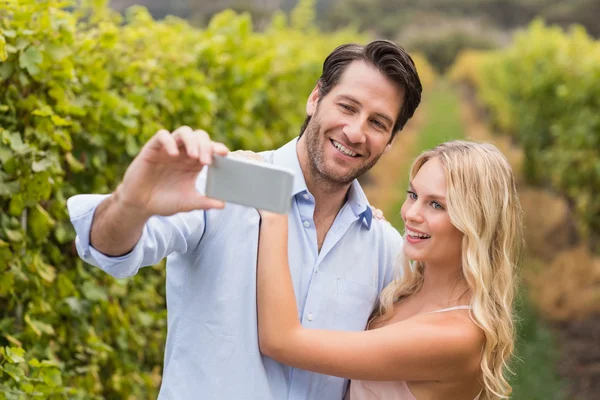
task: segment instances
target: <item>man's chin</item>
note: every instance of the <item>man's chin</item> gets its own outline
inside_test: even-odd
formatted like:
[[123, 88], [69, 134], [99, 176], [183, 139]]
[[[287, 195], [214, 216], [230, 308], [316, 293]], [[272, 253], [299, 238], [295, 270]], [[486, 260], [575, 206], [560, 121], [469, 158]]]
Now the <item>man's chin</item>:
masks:
[[333, 184], [342, 186], [350, 184], [357, 176], [353, 171], [349, 172], [335, 172], [330, 170], [321, 171], [321, 176], [326, 180]]

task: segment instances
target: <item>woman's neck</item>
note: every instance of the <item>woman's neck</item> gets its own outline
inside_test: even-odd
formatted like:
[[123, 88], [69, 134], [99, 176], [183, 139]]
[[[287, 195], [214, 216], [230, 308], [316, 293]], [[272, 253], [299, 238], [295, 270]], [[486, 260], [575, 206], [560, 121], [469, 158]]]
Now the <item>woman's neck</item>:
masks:
[[424, 266], [424, 277], [423, 284], [418, 293], [416, 294], [424, 304], [442, 308], [460, 305], [469, 304], [470, 298], [468, 286], [462, 275], [462, 271], [460, 266], [452, 268], [441, 266]]

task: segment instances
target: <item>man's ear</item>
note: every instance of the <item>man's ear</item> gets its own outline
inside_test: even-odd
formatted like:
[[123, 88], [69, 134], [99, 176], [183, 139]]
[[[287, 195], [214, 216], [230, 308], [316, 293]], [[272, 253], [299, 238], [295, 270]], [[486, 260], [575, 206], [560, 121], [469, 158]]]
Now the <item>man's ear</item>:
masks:
[[319, 81], [309, 96], [307, 101], [306, 108], [306, 112], [308, 116], [313, 116], [316, 111], [317, 107], [320, 98], [319, 91], [321, 85]]
[[398, 133], [397, 131], [389, 142], [384, 149], [383, 154], [384, 154], [391, 150], [392, 147], [395, 142], [397, 137], [398, 137]]

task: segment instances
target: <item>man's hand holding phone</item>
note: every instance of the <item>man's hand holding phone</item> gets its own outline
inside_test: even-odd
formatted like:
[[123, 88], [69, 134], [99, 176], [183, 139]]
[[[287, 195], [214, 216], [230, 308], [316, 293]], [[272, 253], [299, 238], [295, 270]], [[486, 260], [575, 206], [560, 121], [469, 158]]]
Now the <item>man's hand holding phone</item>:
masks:
[[209, 165], [213, 162], [213, 154], [224, 156], [230, 152], [224, 144], [211, 141], [209, 135], [203, 130], [193, 130], [189, 127], [183, 126], [170, 133], [166, 130], [160, 130], [147, 142], [127, 170], [121, 183], [115, 193], [116, 200], [126, 207], [148, 216], [155, 215], [167, 216], [182, 212], [198, 209], [223, 208], [224, 204], [221, 200], [212, 199], [199, 193], [195, 188], [195, 183], [198, 175], [204, 166]]
[[267, 162], [258, 154], [248, 151], [237, 151], [226, 157], [216, 156], [212, 165], [207, 170], [206, 195], [210, 197], [274, 213], [287, 214], [291, 206], [294, 177], [293, 171]]

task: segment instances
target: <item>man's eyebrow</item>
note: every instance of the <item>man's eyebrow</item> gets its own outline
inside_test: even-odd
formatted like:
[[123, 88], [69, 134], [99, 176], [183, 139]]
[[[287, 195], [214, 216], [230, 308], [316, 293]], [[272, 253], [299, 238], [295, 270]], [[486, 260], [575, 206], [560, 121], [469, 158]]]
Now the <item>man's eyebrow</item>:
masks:
[[[344, 99], [358, 105], [362, 105], [357, 99], [349, 95], [348, 95], [343, 94], [338, 96], [340, 99]], [[385, 120], [388, 124], [393, 125], [394, 123], [393, 119], [386, 115], [382, 113], [376, 113], [374, 114]]]
[[[430, 194], [431, 195], [427, 195], [426, 198], [437, 200], [445, 201], [446, 200], [445, 196]], [[418, 191], [413, 187], [412, 182], [410, 183], [409, 184], [409, 190], [412, 191], [416, 193]]]

